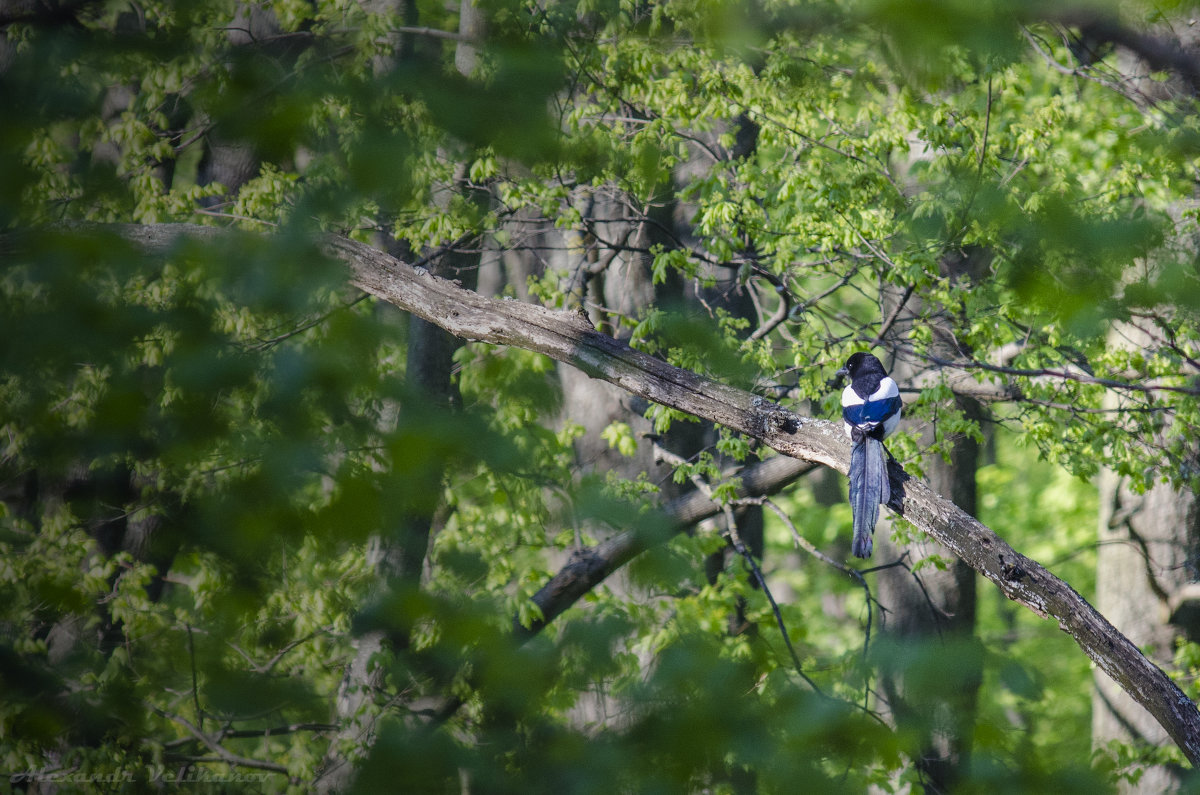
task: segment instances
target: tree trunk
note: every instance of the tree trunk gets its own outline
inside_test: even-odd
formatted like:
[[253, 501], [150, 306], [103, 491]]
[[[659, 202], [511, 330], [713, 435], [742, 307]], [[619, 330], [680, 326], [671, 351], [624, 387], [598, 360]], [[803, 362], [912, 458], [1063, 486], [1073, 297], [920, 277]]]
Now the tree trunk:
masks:
[[[1097, 608], [1124, 634], [1162, 668], [1171, 669], [1177, 639], [1200, 640], [1200, 567], [1200, 504], [1195, 493], [1159, 484], [1140, 495], [1117, 473], [1104, 470], [1100, 479], [1096, 596]], [[1161, 725], [1114, 682], [1097, 672], [1094, 678], [1092, 732], [1094, 746], [1102, 748], [1115, 741], [1146, 749], [1170, 744], [1171, 739]], [[1178, 765], [1145, 765], [1137, 782], [1121, 781], [1122, 793], [1159, 793], [1179, 790], [1184, 772]], [[1150, 338], [1124, 325], [1112, 334], [1115, 344], [1152, 344]]]
[[[892, 542], [886, 521], [876, 536], [876, 562], [886, 564], [906, 556], [906, 566], [888, 568], [877, 573], [877, 597], [884, 610], [879, 676], [884, 707], [898, 728], [919, 731], [925, 738], [925, 747], [914, 762], [929, 793], [950, 792], [969, 760], [979, 687], [982, 680], [982, 660], [975, 635], [976, 607], [976, 572], [932, 538], [920, 534], [900, 548]], [[931, 488], [970, 514], [976, 513], [976, 474], [980, 447], [975, 440], [964, 436], [954, 442], [949, 463], [936, 454], [922, 462]], [[945, 667], [932, 689], [909, 686], [903, 663], [891, 666], [890, 662], [911, 660], [918, 657], [926, 664]], [[948, 562], [945, 570], [930, 566], [913, 573], [909, 568], [934, 555]], [[961, 399], [965, 413], [979, 412], [976, 403]]]
[[[368, 630], [353, 641], [355, 655], [344, 674], [335, 705], [340, 730], [331, 744], [316, 786], [319, 793], [346, 792], [353, 784], [356, 760], [366, 755], [374, 744], [376, 716], [370, 706], [376, 692], [383, 687], [384, 667], [378, 664], [380, 653], [401, 649], [407, 639], [390, 637], [385, 630]], [[410, 316], [407, 342], [405, 376], [411, 399], [426, 400], [449, 409], [462, 402], [451, 376], [454, 355], [464, 341], [423, 318]], [[377, 579], [374, 600], [381, 603], [397, 588], [419, 584], [434, 528], [435, 510], [409, 516], [391, 534], [374, 536], [368, 540], [367, 557]], [[481, 255], [451, 251], [429, 262], [429, 271], [441, 277], [456, 280], [468, 289], [475, 289]], [[381, 12], [393, 7], [409, 25], [415, 23], [416, 7], [412, 0], [374, 0], [371, 10]], [[378, 58], [375, 63], [376, 70], [386, 70], [413, 53], [408, 36], [394, 37], [395, 58]], [[379, 241], [394, 256], [404, 258], [412, 253], [392, 238]], [[441, 484], [443, 472], [427, 473], [429, 483]], [[460, 177], [453, 189], [458, 193], [471, 192]], [[486, 201], [486, 195], [471, 195], [475, 201]], [[440, 497], [430, 502], [433, 507], [440, 501]]]
[[[976, 611], [976, 580], [974, 570], [933, 538], [919, 534], [900, 549], [891, 541], [890, 522], [883, 522], [876, 539], [876, 559], [880, 565], [905, 558], [905, 565], [878, 571], [878, 598], [884, 611], [880, 680], [881, 699], [895, 726], [920, 733], [925, 743], [914, 763], [928, 792], [950, 792], [969, 759], [976, 712], [978, 690], [982, 680], [982, 660], [975, 635]], [[966, 435], [951, 439], [949, 461], [938, 454], [927, 455], [922, 464], [932, 489], [972, 516], [977, 512], [976, 474], [981, 446]], [[907, 679], [905, 666], [918, 657], [925, 665], [945, 668], [934, 688], [917, 688]], [[969, 279], [972, 267], [983, 255], [978, 252], [968, 255], [949, 255], [942, 257], [941, 270], [952, 279]], [[882, 318], [898, 318], [912, 300], [910, 292], [887, 287], [883, 288]], [[940, 355], [950, 357], [959, 353], [952, 332], [934, 320], [932, 349]], [[978, 401], [959, 396], [954, 409], [977, 421], [984, 413]], [[906, 361], [895, 362], [892, 374], [900, 385], [911, 382], [915, 368]], [[928, 448], [939, 440], [936, 416], [923, 433], [922, 446]], [[934, 555], [946, 562], [946, 568], [927, 566], [914, 573], [911, 568]], [[881, 334], [885, 340], [896, 336], [886, 327]]]

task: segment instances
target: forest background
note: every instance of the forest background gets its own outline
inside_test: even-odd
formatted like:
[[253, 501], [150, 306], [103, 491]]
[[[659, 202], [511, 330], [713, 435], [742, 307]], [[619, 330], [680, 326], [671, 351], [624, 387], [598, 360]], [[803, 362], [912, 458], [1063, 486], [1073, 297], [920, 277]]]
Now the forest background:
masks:
[[[1176, 2], [1050, 4], [1004, 0], [723, 0], [119, 2], [5, 0], [0, 25], [0, 771], [20, 791], [255, 791], [556, 792], [1165, 791], [1193, 786], [1200, 739], [1197, 709], [1200, 445], [1198, 9]], [[902, 385], [906, 422], [889, 443], [898, 491], [869, 562], [851, 560], [836, 370], [854, 350], [873, 350]]]

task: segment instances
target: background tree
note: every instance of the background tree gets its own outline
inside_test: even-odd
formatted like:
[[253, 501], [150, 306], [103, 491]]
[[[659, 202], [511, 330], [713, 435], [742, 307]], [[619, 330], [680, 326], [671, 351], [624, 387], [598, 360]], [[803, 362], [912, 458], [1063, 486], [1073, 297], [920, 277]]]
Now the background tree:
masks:
[[[961, 565], [938, 555], [875, 559], [911, 588], [945, 576], [969, 593], [968, 563], [1006, 584], [952, 609], [967, 641], [927, 632], [928, 644], [876, 644], [880, 622], [896, 627], [919, 617], [876, 574], [846, 567], [848, 512], [769, 454], [789, 436], [813, 439], [769, 406], [780, 400], [802, 417], [836, 416], [834, 371], [851, 351], [875, 347], [905, 381], [907, 431], [888, 446], [908, 471], [991, 438], [993, 463], [980, 469], [978, 511], [1011, 541], [1088, 592], [1095, 564], [1086, 484], [1102, 462], [1132, 487], [1195, 490], [1197, 273], [1190, 239], [1197, 136], [1191, 92], [1140, 105], [1118, 59], [1131, 55], [1155, 73], [1193, 86], [1200, 71], [1185, 44], [1160, 35], [1152, 8], [1047, 10], [1006, 3], [468, 3], [454, 9], [418, 2], [0, 3], [0, 107], [22, 109], [0, 123], [0, 224], [4, 225], [2, 598], [3, 768], [29, 787], [240, 776], [246, 788], [568, 790], [683, 788], [788, 791], [798, 779], [829, 789], [886, 786], [1090, 790], [1141, 770], [1136, 749], [1091, 757], [1087, 662], [1067, 637], [1004, 602], [1036, 571], [955, 545]], [[595, 368], [626, 391], [609, 391], [521, 346], [458, 342], [357, 293], [333, 251], [376, 280], [374, 294], [415, 277], [404, 262], [495, 295], [575, 313], [544, 315], [575, 341], [590, 327], [687, 370], [760, 395], [759, 415], [681, 410]], [[503, 340], [501, 301], [474, 317], [460, 289], [443, 305], [408, 308], [473, 338]], [[884, 657], [906, 700], [944, 705], [891, 728], [879, 718], [875, 672]], [[977, 709], [944, 704], [947, 664], [978, 692]], [[954, 738], [947, 775], [922, 761], [937, 736]], [[1154, 330], [1135, 347], [1107, 342], [1122, 322]], [[767, 509], [761, 550], [738, 512]], [[889, 531], [902, 551], [924, 542], [901, 520]], [[227, 228], [219, 233], [170, 233], [165, 220]], [[1177, 652], [1181, 681], [1190, 688], [1192, 646]], [[600, 695], [607, 713], [579, 709], [585, 694]], [[371, 260], [354, 240], [397, 257]], [[621, 588], [598, 582], [621, 566]]]

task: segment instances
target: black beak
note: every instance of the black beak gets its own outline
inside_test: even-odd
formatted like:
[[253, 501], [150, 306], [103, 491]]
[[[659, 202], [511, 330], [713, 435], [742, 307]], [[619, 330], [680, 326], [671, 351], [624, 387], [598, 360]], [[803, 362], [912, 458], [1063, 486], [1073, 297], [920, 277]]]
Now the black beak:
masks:
[[845, 377], [849, 375], [848, 371], [846, 367], [842, 367], [835, 372], [835, 376], [840, 377]]

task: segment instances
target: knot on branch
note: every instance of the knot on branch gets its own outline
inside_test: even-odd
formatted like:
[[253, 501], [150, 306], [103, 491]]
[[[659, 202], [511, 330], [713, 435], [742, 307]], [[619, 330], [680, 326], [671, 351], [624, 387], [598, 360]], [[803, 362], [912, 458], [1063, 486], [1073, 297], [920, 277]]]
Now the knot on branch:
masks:
[[1028, 577], [1028, 573], [1017, 561], [1005, 562], [1005, 557], [1002, 553], [998, 558], [1001, 568], [1002, 574], [1007, 581], [1012, 582], [1016, 582]]
[[751, 411], [754, 416], [754, 428], [757, 436], [763, 436], [774, 433], [786, 432], [793, 435], [798, 431], [803, 423], [803, 419], [793, 412], [760, 396], [755, 396], [751, 401]]

